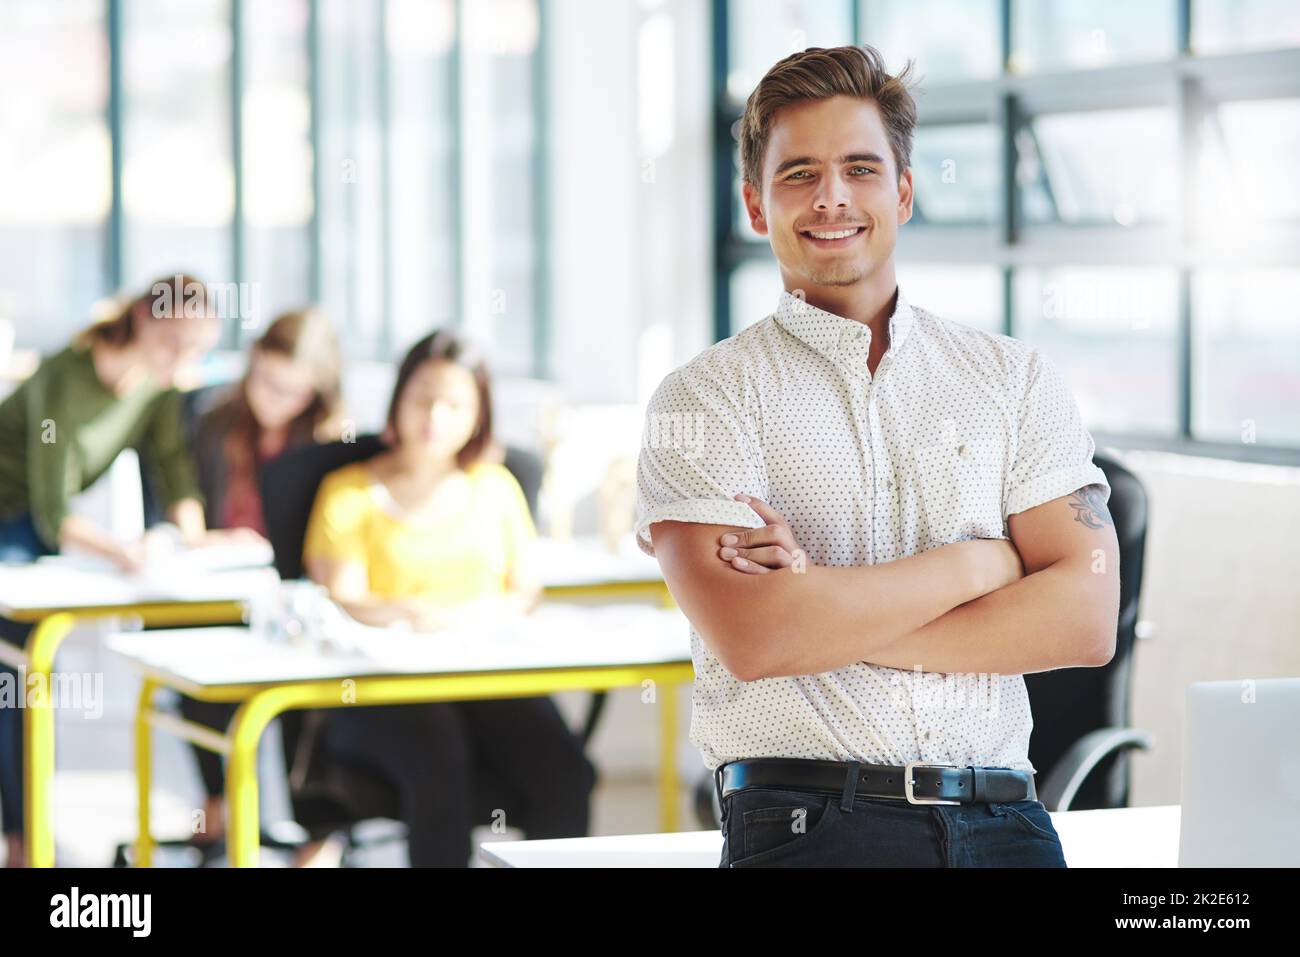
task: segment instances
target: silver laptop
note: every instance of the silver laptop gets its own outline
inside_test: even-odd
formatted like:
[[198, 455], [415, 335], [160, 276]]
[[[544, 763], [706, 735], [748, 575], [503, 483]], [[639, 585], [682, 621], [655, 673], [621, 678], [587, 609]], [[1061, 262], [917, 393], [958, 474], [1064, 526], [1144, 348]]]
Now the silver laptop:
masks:
[[1192, 683], [1188, 688], [1181, 783], [1180, 867], [1300, 867], [1300, 677]]

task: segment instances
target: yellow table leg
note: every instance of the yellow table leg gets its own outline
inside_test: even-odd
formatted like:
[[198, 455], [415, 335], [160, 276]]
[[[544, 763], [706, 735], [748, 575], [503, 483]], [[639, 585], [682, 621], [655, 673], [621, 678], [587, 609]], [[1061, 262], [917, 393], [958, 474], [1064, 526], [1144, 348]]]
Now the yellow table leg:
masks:
[[257, 752], [262, 733], [273, 718], [283, 710], [282, 698], [293, 695], [294, 688], [268, 689], [245, 700], [238, 709], [228, 732], [231, 742], [231, 751], [228, 757], [226, 776], [226, 802], [228, 818], [227, 846], [231, 867], [258, 867], [260, 851], [260, 825], [259, 784], [257, 774]]
[[152, 737], [152, 731], [148, 718], [158, 684], [153, 678], [145, 677], [139, 695], [134, 727], [136, 784], [137, 791], [138, 828], [135, 850], [135, 867], [151, 867], [155, 844], [151, 833]]
[[660, 683], [658, 690], [660, 717], [660, 763], [659, 782], [660, 828], [662, 832], [675, 832], [678, 828], [678, 806], [677, 727], [678, 688], [675, 683], [666, 681]]
[[73, 628], [75, 620], [71, 614], [57, 613], [46, 617], [37, 624], [27, 643], [28, 664], [25, 688], [19, 690], [28, 697], [24, 711], [25, 827], [29, 865], [33, 867], [53, 867], [55, 855], [51, 802], [52, 783], [55, 764], [54, 729], [54, 712], [50, 700], [54, 659], [59, 646]]

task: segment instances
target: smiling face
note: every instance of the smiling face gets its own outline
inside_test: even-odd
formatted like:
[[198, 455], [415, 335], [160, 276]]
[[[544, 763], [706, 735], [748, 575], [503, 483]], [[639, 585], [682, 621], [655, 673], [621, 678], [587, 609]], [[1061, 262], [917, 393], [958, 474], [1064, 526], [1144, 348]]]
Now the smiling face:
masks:
[[205, 315], [192, 317], [176, 316], [151, 317], [148, 306], [139, 306], [134, 317], [140, 354], [154, 381], [164, 388], [174, 385], [180, 373], [197, 362], [216, 345], [220, 337], [221, 323], [219, 318]]
[[764, 159], [761, 189], [746, 181], [742, 192], [754, 231], [769, 237], [787, 289], [813, 295], [818, 287], [847, 287], [878, 277], [893, 287], [892, 258], [899, 226], [910, 219], [912, 210], [912, 179], [910, 169], [899, 176], [887, 133], [875, 101], [841, 95], [787, 104], [774, 114]]
[[249, 373], [245, 382], [245, 398], [254, 417], [262, 430], [273, 431], [287, 427], [310, 407], [317, 396], [312, 370], [307, 366], [277, 352], [255, 348], [251, 355]]
[[473, 436], [479, 420], [479, 391], [474, 375], [468, 368], [444, 359], [431, 359], [422, 363], [408, 379], [398, 400], [394, 417], [396, 444], [408, 451], [417, 451], [432, 458], [446, 459], [455, 457]]

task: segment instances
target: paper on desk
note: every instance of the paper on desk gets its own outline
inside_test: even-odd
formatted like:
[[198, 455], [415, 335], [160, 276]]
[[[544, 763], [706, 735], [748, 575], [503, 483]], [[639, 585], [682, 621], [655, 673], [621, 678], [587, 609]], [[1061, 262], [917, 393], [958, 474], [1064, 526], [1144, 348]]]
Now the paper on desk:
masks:
[[192, 548], [179, 547], [172, 551], [155, 551], [149, 555], [143, 568], [132, 576], [122, 572], [118, 566], [107, 558], [88, 552], [73, 550], [39, 559], [39, 564], [83, 572], [121, 574], [125, 577], [170, 579], [177, 576], [190, 576], [252, 568], [267, 567], [273, 563], [273, 551], [269, 543], [224, 544]]
[[326, 639], [344, 653], [360, 655], [382, 669], [398, 672], [459, 671], [585, 666], [597, 661], [603, 665], [689, 659], [689, 627], [681, 611], [643, 606], [583, 606], [543, 605], [531, 614], [430, 633], [361, 625], [342, 615], [329, 618], [323, 629]]

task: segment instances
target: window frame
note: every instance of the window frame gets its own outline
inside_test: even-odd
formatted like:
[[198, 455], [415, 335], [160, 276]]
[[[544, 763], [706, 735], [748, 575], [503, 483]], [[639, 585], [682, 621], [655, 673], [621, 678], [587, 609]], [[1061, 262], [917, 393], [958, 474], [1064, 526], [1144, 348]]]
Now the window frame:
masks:
[[[531, 168], [534, 182], [531, 239], [535, 267], [532, 279], [533, 312], [528, 375], [541, 380], [553, 378], [548, 359], [550, 311], [547, 181], [548, 136], [546, 83], [547, 11], [545, 0], [537, 0], [538, 43], [531, 57], [532, 88], [531, 107], [535, 116]], [[107, 110], [111, 163], [111, 204], [106, 225], [107, 252], [104, 273], [107, 288], [120, 289], [125, 279], [123, 245], [126, 235], [122, 190], [124, 94], [123, 76], [124, 0], [103, 0], [109, 53]], [[243, 98], [246, 80], [244, 22], [247, 0], [229, 0], [232, 50], [229, 66], [230, 133], [234, 186], [234, 209], [227, 239], [231, 253], [231, 282], [247, 281], [244, 201]], [[307, 52], [313, 210], [308, 230], [309, 294], [318, 303], [323, 295], [321, 198], [322, 190], [321, 138], [322, 112], [320, 0], [308, 0], [308, 21], [303, 39]], [[463, 224], [466, 214], [457, 168], [452, 186], [452, 220], [456, 227], [454, 271], [457, 277], [453, 314], [458, 327], [463, 326], [465, 262]], [[379, 333], [355, 344], [357, 358], [393, 359], [405, 343], [396, 341], [388, 285], [385, 281]], [[461, 141], [462, 118], [458, 109], [465, 72], [463, 24], [468, 0], [453, 0], [456, 35], [451, 53], [452, 67], [453, 141]], [[386, 154], [390, 146], [388, 72], [388, 55], [384, 31], [388, 0], [377, 0], [381, 148]], [[389, 236], [393, 198], [386, 163], [381, 186], [381, 247], [378, 253], [382, 276], [390, 275]], [[223, 348], [243, 349], [257, 333], [232, 322], [224, 332]]]
[[[992, 123], [1000, 132], [1000, 172], [995, 221], [990, 227], [966, 224], [917, 223], [899, 232], [898, 258], [919, 263], [992, 265], [1002, 270], [1002, 333], [1016, 335], [1012, 282], [1016, 268], [1024, 266], [1161, 266], [1176, 270], [1178, 291], [1176, 337], [1176, 430], [1171, 434], [1148, 435], [1094, 431], [1097, 441], [1119, 448], [1158, 449], [1211, 457], [1294, 465], [1300, 464], [1300, 446], [1239, 445], [1198, 439], [1193, 432], [1193, 327], [1192, 278], [1198, 269], [1225, 266], [1279, 266], [1300, 270], [1300, 222], [1269, 224], [1255, 241], [1235, 251], [1229, 261], [1197, 240], [1191, 209], [1196, 157], [1203, 120], [1219, 103], [1238, 100], [1300, 97], [1300, 48], [1203, 54], [1192, 51], [1192, 0], [1175, 0], [1176, 55], [1168, 59], [1048, 73], [1017, 74], [1011, 71], [1013, 0], [1000, 0], [998, 31], [1001, 41], [999, 74], [996, 78], [939, 84], [926, 88], [919, 124]], [[1153, 227], [1025, 225], [1014, 174], [1018, 157], [1016, 135], [1036, 116], [1049, 113], [1146, 107], [1169, 107], [1174, 113], [1176, 135], [1177, 199], [1171, 223]], [[715, 281], [713, 331], [715, 342], [731, 336], [731, 276], [744, 263], [771, 259], [771, 246], [744, 240], [731, 212], [735, 177], [733, 126], [745, 107], [727, 92], [730, 0], [713, 0], [714, 208]], [[840, 0], [852, 4], [854, 43], [869, 42], [862, 34], [864, 0]]]

